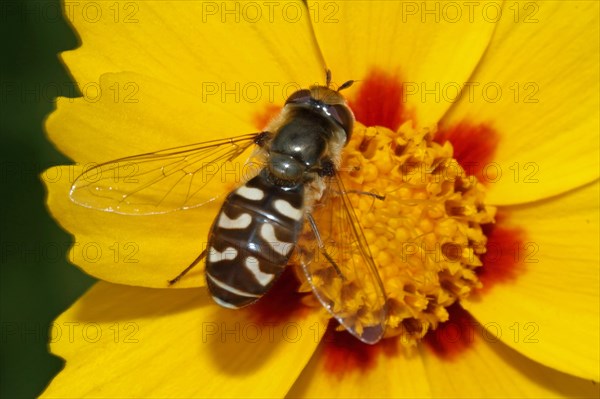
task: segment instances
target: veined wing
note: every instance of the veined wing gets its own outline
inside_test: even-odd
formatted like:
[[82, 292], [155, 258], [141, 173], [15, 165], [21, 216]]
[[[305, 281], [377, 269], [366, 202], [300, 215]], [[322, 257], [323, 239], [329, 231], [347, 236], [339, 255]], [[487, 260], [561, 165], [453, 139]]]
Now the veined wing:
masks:
[[341, 181], [338, 175], [329, 178], [329, 184], [320, 202], [316, 204], [308, 219], [299, 243], [301, 264], [314, 293], [325, 308], [352, 334], [365, 343], [373, 344], [381, 339], [385, 331], [386, 313], [386, 295], [360, 224]]
[[70, 197], [76, 203], [86, 207], [123, 214], [134, 215], [158, 214], [201, 206], [211, 201], [254, 176], [262, 166], [258, 163], [244, 163], [244, 158], [237, 160], [243, 153], [250, 155], [252, 147], [264, 138], [265, 133], [253, 133], [226, 139], [215, 140], [117, 159], [96, 166], [81, 174], [75, 181], [71, 188]]

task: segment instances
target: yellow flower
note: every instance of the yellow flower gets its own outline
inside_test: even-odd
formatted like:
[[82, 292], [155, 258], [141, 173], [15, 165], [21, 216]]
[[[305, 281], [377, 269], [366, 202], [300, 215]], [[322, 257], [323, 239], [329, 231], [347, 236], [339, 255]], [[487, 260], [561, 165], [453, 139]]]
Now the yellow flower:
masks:
[[[314, 2], [68, 2], [64, 10], [81, 38], [81, 48], [61, 54], [84, 96], [75, 100], [60, 98], [46, 125], [50, 137], [60, 150], [82, 165], [155, 150], [258, 131], [294, 89], [324, 82], [325, 61], [335, 79], [359, 81], [345, 91], [359, 123], [344, 156], [344, 176], [350, 189], [383, 190], [387, 199], [357, 198], [355, 204], [392, 305], [388, 320], [388, 337], [371, 347], [342, 332], [326, 329], [327, 316], [300, 292], [295, 278], [288, 273], [259, 304], [235, 312], [215, 306], [205, 288], [165, 290], [165, 283], [199, 254], [220, 204], [162, 215], [131, 217], [84, 208], [69, 200], [69, 188], [82, 167], [62, 166], [45, 172], [50, 212], [76, 238], [69, 259], [102, 280], [53, 323], [50, 349], [67, 363], [42, 396], [262, 397], [500, 397], [598, 396], [599, 360], [598, 176], [599, 128], [598, 2], [591, 2]], [[415, 237], [408, 229], [431, 235], [448, 262], [436, 263], [437, 270], [404, 258], [407, 248], [393, 247]], [[454, 177], [452, 187], [428, 180], [417, 194], [408, 169], [416, 161], [429, 179], [438, 173]], [[202, 286], [201, 270], [193, 270], [177, 288]], [[439, 237], [457, 238], [460, 254], [440, 242]]]

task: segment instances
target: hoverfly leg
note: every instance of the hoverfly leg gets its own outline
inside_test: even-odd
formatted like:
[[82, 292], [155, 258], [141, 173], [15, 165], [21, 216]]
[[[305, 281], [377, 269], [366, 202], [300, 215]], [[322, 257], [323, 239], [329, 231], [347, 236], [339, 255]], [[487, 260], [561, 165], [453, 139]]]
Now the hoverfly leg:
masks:
[[373, 198], [373, 201], [369, 210], [370, 213], [373, 209], [375, 205], [375, 200], [379, 200], [384, 201], [386, 197], [386, 195], [376, 194], [378, 193], [368, 191], [352, 190], [348, 190], [347, 189], [346, 194], [353, 193], [351, 194], [365, 195]]
[[206, 257], [207, 250], [205, 248], [198, 257], [187, 267], [178, 275], [174, 278], [170, 280], [168, 280], [168, 285], [171, 286], [176, 283], [185, 275], [192, 269], [201, 261]]
[[307, 219], [315, 235], [315, 238], [317, 242], [319, 249], [324, 256], [329, 262], [335, 270], [338, 276], [345, 282], [346, 278], [342, 273], [340, 268], [327, 252], [324, 244], [322, 240], [314, 219], [311, 214], [307, 214]]
[[384, 195], [378, 194], [374, 192], [365, 191], [353, 190], [349, 190], [345, 192], [348, 193], [350, 193], [362, 195], [365, 195], [373, 197], [378, 200], [385, 200], [386, 196]]
[[338, 276], [344, 281], [346, 280], [346, 278], [342, 273], [339, 267], [336, 263], [327, 252], [325, 248], [323, 248], [321, 249], [322, 253], [325, 257], [330, 263], [335, 270]]
[[317, 172], [320, 177], [330, 177], [334, 176], [336, 171], [333, 163], [330, 159], [326, 159], [321, 161], [321, 165]]

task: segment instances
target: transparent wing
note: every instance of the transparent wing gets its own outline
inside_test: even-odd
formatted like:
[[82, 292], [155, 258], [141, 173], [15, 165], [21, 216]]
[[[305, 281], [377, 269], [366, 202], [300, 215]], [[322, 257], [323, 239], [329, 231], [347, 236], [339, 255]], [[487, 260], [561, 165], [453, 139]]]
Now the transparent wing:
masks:
[[340, 178], [336, 175], [332, 177], [320, 202], [315, 205], [312, 212], [307, 217], [307, 222], [299, 242], [301, 264], [313, 291], [324, 307], [352, 334], [365, 343], [373, 344], [380, 340], [384, 333], [386, 318], [386, 295], [363, 232]]
[[210, 141], [122, 158], [98, 165], [82, 173], [75, 181], [71, 188], [70, 196], [73, 201], [83, 206], [110, 212], [132, 215], [142, 215], [166, 213], [172, 211], [197, 207], [210, 202], [256, 174], [260, 167], [260, 163], [245, 163], [243, 159], [236, 161], [243, 153], [251, 154], [251, 149], [263, 133], [254, 133], [226, 139]]

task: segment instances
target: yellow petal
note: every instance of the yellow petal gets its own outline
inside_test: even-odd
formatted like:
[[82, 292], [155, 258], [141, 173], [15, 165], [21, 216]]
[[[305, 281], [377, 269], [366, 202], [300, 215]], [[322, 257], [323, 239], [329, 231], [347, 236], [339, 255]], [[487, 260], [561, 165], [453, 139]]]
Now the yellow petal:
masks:
[[[419, 126], [428, 126], [437, 122], [453, 102], [441, 98], [441, 87], [452, 86], [447, 89], [448, 96], [457, 96], [453, 88], [459, 87], [468, 79], [483, 53], [493, 32], [495, 24], [485, 20], [480, 13], [483, 7], [499, 8], [498, 2], [487, 2], [480, 4], [476, 14], [472, 6], [458, 3], [428, 2], [354, 1], [350, 2], [309, 2], [309, 8], [315, 28], [316, 35], [326, 62], [338, 84], [350, 79], [360, 81], [345, 92], [351, 98], [362, 89], [360, 80], [368, 79], [370, 75], [383, 71], [402, 85], [397, 93], [398, 99], [382, 98], [382, 107], [392, 102], [413, 112]], [[371, 101], [375, 102], [386, 93], [383, 88], [380, 92], [373, 91]], [[386, 126], [394, 129], [398, 126]]]
[[256, 106], [245, 105], [245, 118], [233, 112], [230, 106], [219, 101], [215, 102], [176, 87], [168, 81], [162, 81], [137, 73], [103, 74], [98, 83], [89, 86], [89, 90], [83, 91], [84, 97], [75, 99], [61, 98], [57, 101], [57, 110], [50, 115], [45, 125], [50, 138], [63, 153], [80, 163], [95, 164], [122, 157], [205, 141], [217, 138], [224, 138], [258, 131], [251, 123], [252, 113], [256, 111]]
[[262, 321], [252, 309], [236, 311], [226, 310], [215, 305], [203, 289], [169, 291], [116, 285], [100, 282], [52, 324], [51, 347], [53, 353], [66, 359], [66, 365], [41, 396], [44, 397], [283, 397], [309, 359], [321, 338], [311, 326], [320, 319], [319, 312], [310, 312], [306, 307], [291, 309], [278, 320], [271, 323]]
[[599, 387], [589, 381], [565, 374], [535, 362], [505, 345], [491, 333], [478, 324], [463, 310], [457, 306], [449, 322], [442, 324], [435, 334], [430, 334], [425, 342], [410, 350], [402, 349], [397, 338], [388, 338], [374, 346], [365, 346], [343, 333], [327, 333], [314, 355], [288, 394], [289, 398], [359, 398], [472, 397], [596, 397]]
[[448, 128], [461, 122], [480, 123], [486, 124], [500, 136], [492, 164], [478, 164], [477, 169], [489, 168], [489, 202], [496, 204], [515, 204], [549, 197], [595, 180], [599, 174], [599, 90], [600, 69], [598, 60], [599, 42], [599, 3], [592, 1], [504, 2], [503, 18], [486, 53], [459, 102], [444, 119], [443, 125]]
[[503, 224], [520, 226], [524, 231], [526, 239], [518, 248], [510, 247], [500, 248], [512, 255], [523, 266], [515, 281], [508, 284], [495, 284], [489, 291], [463, 301], [463, 305], [485, 326], [489, 325], [501, 332], [502, 341], [529, 357], [543, 364], [573, 375], [598, 381], [600, 377], [599, 341], [600, 287], [598, 244], [600, 238], [599, 225], [599, 186], [597, 182], [575, 191], [541, 202], [507, 208], [508, 218]]
[[[507, 346], [498, 339], [497, 330], [493, 329], [487, 330], [467, 316], [457, 321], [452, 318], [438, 330], [434, 341], [430, 341], [420, 348], [424, 369], [429, 380], [433, 397], [477, 398], [490, 397], [514, 398], [585, 397], [598, 397], [598, 385], [590, 381], [562, 373], [544, 365], [535, 362]], [[445, 345], [456, 349], [455, 353], [434, 349]]]
[[374, 346], [363, 344], [345, 332], [328, 332], [312, 358], [288, 394], [289, 398], [367, 398], [432, 397], [430, 385], [421, 357], [414, 351], [407, 353], [396, 339], [385, 339]]
[[[309, 34], [308, 16], [301, 1], [293, 1], [283, 4], [255, 2], [250, 3], [238, 2], [234, 3], [220, 2], [119, 1], [108, 3], [87, 1], [65, 4], [65, 11], [81, 40], [81, 47], [73, 51], [65, 52], [62, 56], [80, 86], [96, 81], [102, 73], [128, 71], [140, 72], [194, 93], [200, 98], [204, 85], [219, 89], [213, 97], [218, 102], [226, 90], [231, 90], [227, 100], [231, 103], [237, 94], [237, 103], [249, 103], [256, 87], [261, 89], [260, 101], [267, 101], [271, 91], [280, 102], [282, 93], [292, 87], [324, 80], [323, 67], [319, 62], [312, 38]], [[249, 94], [244, 98], [244, 86]]]
[[[63, 166], [49, 169], [41, 175], [48, 192], [47, 204], [51, 213], [63, 228], [75, 236], [74, 242], [68, 255], [69, 261], [81, 267], [89, 274], [106, 281], [142, 286], [166, 288], [169, 280], [175, 277], [195, 259], [206, 246], [209, 231], [214, 215], [218, 212], [217, 205], [207, 205], [203, 208], [152, 216], [129, 216], [100, 211], [83, 207], [72, 202], [69, 197], [69, 190], [74, 178], [82, 168]], [[200, 265], [174, 286], [178, 288], [205, 285], [201, 274], [204, 265]]]

